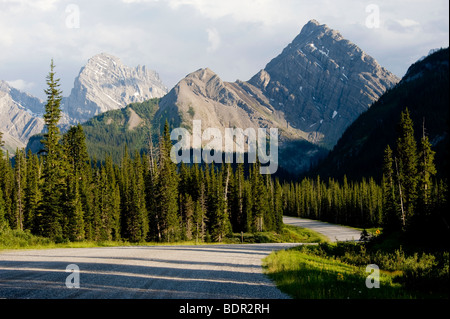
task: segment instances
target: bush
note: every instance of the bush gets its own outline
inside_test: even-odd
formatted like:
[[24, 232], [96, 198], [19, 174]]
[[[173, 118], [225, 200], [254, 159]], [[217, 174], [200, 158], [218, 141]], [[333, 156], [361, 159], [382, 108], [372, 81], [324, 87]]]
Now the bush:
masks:
[[331, 258], [339, 262], [360, 267], [364, 267], [370, 264], [376, 264], [381, 270], [392, 274], [394, 282], [402, 284], [406, 288], [416, 290], [427, 293], [433, 292], [442, 293], [448, 293], [449, 289], [449, 252], [423, 253], [416, 252], [407, 254], [401, 247], [392, 252], [388, 252], [372, 248], [366, 244], [347, 242], [334, 244], [322, 243], [316, 246], [303, 246], [296, 249], [301, 252], [324, 258]]
[[32, 234], [28, 231], [5, 229], [0, 230], [0, 249], [11, 249], [28, 247], [43, 246], [52, 244], [52, 241], [50, 239], [38, 236]]

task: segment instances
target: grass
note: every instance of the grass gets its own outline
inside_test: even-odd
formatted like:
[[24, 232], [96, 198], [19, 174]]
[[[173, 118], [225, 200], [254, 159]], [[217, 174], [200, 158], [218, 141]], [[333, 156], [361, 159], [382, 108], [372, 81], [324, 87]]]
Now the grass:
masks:
[[231, 237], [227, 239], [226, 243], [242, 243], [242, 238], [244, 243], [317, 243], [326, 242], [328, 239], [323, 235], [309, 229], [288, 225], [283, 225], [282, 231], [280, 233], [274, 232], [241, 233], [234, 233]]
[[180, 241], [167, 243], [165, 242], [145, 242], [133, 243], [126, 241], [86, 241], [57, 243], [47, 238], [34, 235], [28, 231], [14, 230], [8, 229], [0, 230], [0, 250], [5, 249], [39, 249], [62, 248], [80, 248], [103, 247], [128, 246], [178, 245], [216, 244], [262, 243], [277, 243], [290, 242], [313, 243], [325, 242], [327, 239], [322, 235], [311, 230], [288, 225], [284, 225], [281, 233], [271, 232], [245, 233], [234, 233], [228, 237], [222, 242], [196, 242], [195, 240], [187, 241]]
[[[364, 244], [358, 243], [325, 243], [315, 246], [303, 246], [274, 252], [263, 260], [263, 266], [266, 274], [273, 280], [282, 291], [297, 299], [399, 299], [448, 298], [448, 253], [436, 254], [415, 253], [409, 255], [399, 249], [392, 253], [385, 252], [378, 250], [368, 250]], [[380, 269], [380, 288], [367, 288], [366, 280], [370, 273], [365, 271], [368, 264], [376, 264]]]

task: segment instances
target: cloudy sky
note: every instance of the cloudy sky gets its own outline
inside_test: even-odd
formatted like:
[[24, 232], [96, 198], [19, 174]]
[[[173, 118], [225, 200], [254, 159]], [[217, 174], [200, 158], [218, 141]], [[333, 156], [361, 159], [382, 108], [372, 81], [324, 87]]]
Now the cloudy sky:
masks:
[[400, 77], [404, 75], [409, 65], [427, 53], [431, 49], [449, 46], [449, 0], [371, 0], [367, 1], [345, 0], [128, 0], [0, 0], [0, 80], [6, 80], [14, 86], [44, 99], [43, 92], [51, 58], [55, 60], [57, 76], [61, 79], [63, 96], [69, 95], [74, 79], [90, 57], [101, 52], [117, 55], [128, 66], [145, 65], [159, 73], [162, 80], [170, 88], [186, 75], [200, 68], [209, 67], [225, 81], [247, 80], [261, 69], [290, 43], [308, 21], [314, 19], [340, 31], [344, 37], [355, 43], [385, 67]]

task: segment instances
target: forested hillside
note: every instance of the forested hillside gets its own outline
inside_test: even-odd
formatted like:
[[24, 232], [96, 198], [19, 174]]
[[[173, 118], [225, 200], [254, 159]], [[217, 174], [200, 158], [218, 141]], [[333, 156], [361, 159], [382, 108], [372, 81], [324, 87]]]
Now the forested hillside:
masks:
[[[176, 164], [169, 158], [171, 149], [170, 128], [167, 121], [161, 134], [150, 138], [152, 116], [157, 108], [158, 100], [151, 100], [94, 118], [84, 126], [77, 124], [62, 135], [59, 129], [61, 94], [52, 64], [47, 80], [47, 99], [45, 116], [46, 133], [36, 138], [40, 145], [39, 154], [19, 149], [11, 160], [8, 154], [0, 154], [0, 230], [9, 229], [24, 230], [59, 242], [91, 240], [95, 241], [118, 240], [133, 242], [153, 241], [168, 242], [183, 240], [210, 241], [222, 241], [234, 232], [281, 232], [283, 214], [317, 219], [364, 228], [383, 227], [386, 232], [401, 232], [420, 239], [419, 234], [426, 234], [428, 240], [445, 238], [448, 234], [448, 181], [443, 177], [442, 168], [435, 164], [438, 158], [447, 156], [446, 151], [433, 146], [430, 137], [446, 139], [441, 127], [446, 118], [437, 114], [434, 106], [448, 116], [448, 109], [444, 110], [443, 101], [448, 100], [448, 89], [440, 86], [448, 80], [448, 74], [439, 69], [427, 73], [449, 50], [442, 50], [411, 68], [399, 87], [387, 93], [373, 108], [375, 116], [367, 111], [346, 133], [334, 151], [338, 153], [348, 139], [353, 138], [353, 147], [347, 150], [351, 159], [356, 153], [363, 163], [355, 162], [354, 167], [338, 166], [336, 172], [342, 172], [342, 180], [319, 174], [299, 180], [294, 178], [281, 180], [275, 176], [259, 174], [259, 162], [250, 165]], [[416, 88], [417, 82], [435, 92], [436, 87], [440, 88], [439, 95], [429, 101], [431, 107], [424, 111]], [[442, 81], [423, 83], [430, 76], [440, 77]], [[375, 139], [370, 135], [358, 135], [366, 131], [372, 134], [381, 134], [384, 138]], [[374, 168], [358, 175], [359, 170], [370, 163]], [[370, 172], [380, 170], [382, 176], [378, 178], [370, 176]], [[379, 165], [373, 160], [366, 161], [368, 156], [382, 159]], [[399, 105], [410, 104], [414, 109], [405, 108], [399, 111]], [[426, 115], [425, 126], [419, 114]], [[429, 128], [428, 123], [437, 123]]]
[[122, 156], [125, 145], [131, 150], [137, 150], [141, 151], [147, 149], [151, 138], [156, 142], [162, 130], [160, 127], [154, 127], [153, 122], [154, 115], [158, 108], [159, 99], [155, 98], [141, 103], [133, 103], [122, 109], [105, 112], [93, 118], [82, 124], [86, 137], [86, 143], [89, 155], [94, 158], [104, 161], [107, 154], [111, 157], [114, 163], [119, 163]]
[[398, 135], [398, 125], [401, 112], [407, 108], [414, 123], [415, 138], [418, 139], [425, 133], [429, 138], [433, 149], [436, 153], [436, 165], [438, 169], [438, 176], [443, 177], [448, 175], [449, 171], [448, 163], [449, 153], [449, 87], [449, 48], [438, 51], [412, 65], [400, 83], [388, 91], [352, 124], [345, 132], [332, 151], [315, 169], [310, 172], [311, 176], [318, 174], [324, 177], [332, 177], [340, 179], [345, 175], [352, 180], [359, 180], [363, 177], [368, 178], [373, 177], [377, 182], [381, 182], [383, 161], [383, 151], [388, 143], [392, 148]]

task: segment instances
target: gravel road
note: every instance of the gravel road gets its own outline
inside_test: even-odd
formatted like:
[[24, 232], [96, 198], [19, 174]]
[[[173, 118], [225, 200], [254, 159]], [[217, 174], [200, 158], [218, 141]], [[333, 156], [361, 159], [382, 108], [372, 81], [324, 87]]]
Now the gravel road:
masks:
[[[262, 273], [261, 260], [274, 250], [288, 248], [299, 244], [246, 244], [238, 245], [155, 246], [96, 248], [81, 248], [4, 251], [0, 253], [0, 298], [33, 298], [45, 299], [52, 298], [115, 299], [139, 298], [192, 299], [212, 299], [216, 298], [231, 299], [240, 298], [283, 299], [289, 297], [280, 292], [272, 282]], [[71, 264], [76, 264], [79, 268], [79, 288], [66, 288], [66, 277], [75, 275], [66, 271], [66, 267]], [[73, 285], [76, 280], [70, 280], [68, 285]]]
[[315, 220], [306, 219], [300, 218], [295, 217], [283, 216], [283, 223], [291, 225], [311, 229], [324, 235], [332, 242], [341, 241], [348, 241], [359, 240], [362, 232], [353, 228], [344, 226], [327, 223]]
[[[39, 250], [10, 250], [0, 251], [0, 298], [63, 299], [81, 298], [86, 299], [139, 299], [147, 298], [156, 299], [160, 298], [169, 299], [234, 299], [238, 298], [277, 299], [290, 298], [279, 291], [273, 283], [262, 273], [261, 260], [273, 251], [298, 245], [300, 244], [279, 244], [210, 245], [144, 246], [120, 247], [51, 249]], [[325, 234], [332, 240], [351, 240], [359, 237], [359, 233], [349, 228], [320, 222], [289, 217], [284, 217], [284, 223], [309, 228]], [[75, 264], [79, 269], [78, 273], [66, 272], [66, 267]], [[66, 281], [69, 277], [68, 286], [74, 285], [79, 277], [79, 287], [67, 288]]]

